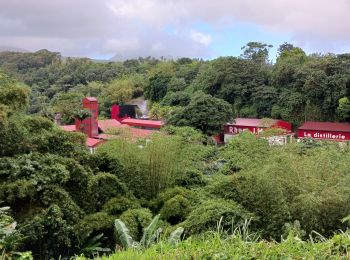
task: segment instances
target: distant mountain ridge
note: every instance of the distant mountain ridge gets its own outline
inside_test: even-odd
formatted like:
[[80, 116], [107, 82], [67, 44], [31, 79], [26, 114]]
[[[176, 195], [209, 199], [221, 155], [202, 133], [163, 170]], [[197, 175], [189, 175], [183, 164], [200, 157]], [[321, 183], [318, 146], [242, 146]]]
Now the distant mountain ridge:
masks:
[[[147, 58], [147, 57], [148, 56], [132, 55], [126, 56], [121, 54], [117, 54], [110, 58], [110, 61], [124, 61], [132, 59]], [[164, 56], [155, 56], [149, 55], [148, 57], [153, 58], [155, 58], [161, 60], [172, 60], [177, 59], [170, 55]]]
[[29, 51], [24, 49], [8, 46], [0, 46], [0, 52], [4, 52], [8, 51], [13, 52], [31, 52]]

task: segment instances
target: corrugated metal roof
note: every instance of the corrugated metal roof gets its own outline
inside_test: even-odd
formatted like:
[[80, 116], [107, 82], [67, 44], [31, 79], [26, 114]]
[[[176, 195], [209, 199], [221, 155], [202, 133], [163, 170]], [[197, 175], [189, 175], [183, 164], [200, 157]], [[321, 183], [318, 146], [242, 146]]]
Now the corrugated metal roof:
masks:
[[164, 122], [163, 121], [153, 120], [146, 120], [138, 119], [128, 118], [121, 121], [122, 124], [126, 124], [132, 126], [148, 127], [151, 128], [161, 128], [164, 124]]
[[87, 137], [86, 140], [86, 146], [91, 147], [95, 147], [100, 144], [104, 142], [104, 140], [100, 139], [91, 138]]
[[98, 120], [98, 126], [102, 132], [106, 132], [109, 130], [107, 129], [118, 128], [123, 127], [121, 123], [114, 119], [107, 119], [105, 120]]
[[345, 123], [327, 122], [320, 122], [308, 121], [298, 128], [300, 130], [310, 130], [329, 131], [349, 132], [350, 132], [350, 123]]
[[97, 101], [97, 98], [95, 97], [86, 97], [82, 100], [85, 101], [83, 100], [92, 101]]
[[156, 132], [158, 131], [143, 129], [139, 129], [130, 127], [130, 131], [133, 138], [143, 138], [147, 137]]
[[[236, 122], [231, 125], [247, 126], [252, 127], [269, 127], [273, 126], [276, 122], [277, 121], [273, 119], [269, 119], [268, 121], [262, 119], [250, 118], [236, 118], [235, 121]], [[265, 123], [267, 122], [271, 122], [271, 124], [267, 125]]]

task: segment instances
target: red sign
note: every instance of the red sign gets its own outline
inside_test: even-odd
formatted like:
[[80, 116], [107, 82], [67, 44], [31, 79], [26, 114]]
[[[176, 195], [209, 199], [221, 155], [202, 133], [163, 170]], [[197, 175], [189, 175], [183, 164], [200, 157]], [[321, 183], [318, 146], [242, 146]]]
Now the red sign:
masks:
[[263, 130], [263, 128], [258, 127], [246, 126], [228, 125], [226, 125], [225, 128], [225, 133], [228, 134], [237, 134], [242, 132], [246, 130], [248, 130], [253, 133], [256, 134], [258, 134], [262, 132]]
[[306, 130], [298, 130], [298, 138], [312, 138], [317, 139], [334, 140], [345, 141], [350, 140], [350, 133], [348, 132], [342, 132], [328, 131], [324, 131]]

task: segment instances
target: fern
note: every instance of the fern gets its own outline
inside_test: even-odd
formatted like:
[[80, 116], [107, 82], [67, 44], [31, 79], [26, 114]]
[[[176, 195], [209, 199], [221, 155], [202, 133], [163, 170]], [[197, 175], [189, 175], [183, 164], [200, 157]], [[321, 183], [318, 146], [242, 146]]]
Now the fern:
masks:
[[116, 219], [115, 222], [115, 230], [118, 237], [120, 241], [125, 249], [128, 249], [134, 246], [134, 242], [132, 238], [129, 233], [129, 229], [126, 226], [120, 219]]
[[184, 231], [184, 228], [182, 227], [178, 227], [176, 230], [171, 233], [169, 239], [168, 238], [168, 243], [172, 245], [177, 245], [180, 240], [181, 240], [181, 236]]
[[152, 220], [150, 224], [147, 228], [144, 229], [144, 232], [142, 238], [140, 242], [141, 245], [147, 248], [148, 247], [153, 243], [152, 238], [156, 231], [160, 216], [158, 213]]

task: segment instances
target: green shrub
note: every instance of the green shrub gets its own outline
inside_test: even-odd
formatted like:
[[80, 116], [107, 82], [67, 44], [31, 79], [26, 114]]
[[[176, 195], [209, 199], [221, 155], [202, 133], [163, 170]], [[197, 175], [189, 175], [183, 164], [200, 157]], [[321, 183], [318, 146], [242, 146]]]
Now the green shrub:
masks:
[[145, 208], [141, 208], [139, 209], [130, 209], [126, 211], [120, 216], [120, 220], [123, 221], [128, 228], [133, 239], [138, 241], [140, 240], [143, 233], [143, 229], [148, 226], [152, 219], [152, 214], [150, 210]]
[[175, 178], [175, 184], [186, 188], [192, 188], [196, 187], [205, 186], [208, 182], [205, 178], [203, 174], [203, 173], [198, 170], [194, 169], [183, 169]]
[[74, 246], [74, 237], [73, 227], [67, 223], [61, 210], [57, 205], [52, 204], [49, 208], [44, 210], [39, 214], [25, 222], [21, 229], [23, 234], [26, 238], [25, 249], [32, 251], [34, 256], [39, 255], [43, 258], [51, 258], [49, 257], [57, 258], [61, 255], [68, 255], [69, 250]]
[[211, 193], [221, 198], [230, 199], [236, 201], [245, 208], [256, 215], [260, 219], [256, 223], [266, 237], [274, 236], [277, 240], [281, 235], [281, 231], [285, 223], [290, 221], [290, 216], [289, 207], [283, 192], [278, 181], [265, 173], [261, 173], [251, 172], [252, 173], [237, 174], [237, 175], [221, 178], [207, 188]]
[[167, 190], [159, 195], [155, 202], [156, 206], [156, 210], [159, 211], [161, 218], [173, 225], [177, 224], [185, 219], [188, 215], [191, 210], [195, 200], [195, 194], [190, 190], [180, 187], [176, 187]]
[[269, 150], [268, 142], [264, 139], [258, 138], [255, 135], [248, 131], [244, 131], [230, 140], [228, 144], [224, 148], [222, 153], [222, 157], [228, 160], [228, 161], [221, 170], [225, 174], [231, 174], [239, 171], [243, 169], [245, 170], [261, 164], [266, 158]]
[[97, 208], [98, 209], [100, 209], [104, 203], [106, 203], [110, 198], [126, 194], [127, 190], [125, 184], [120, 181], [116, 176], [109, 173], [100, 173], [90, 179], [88, 187], [88, 191], [92, 194], [93, 194], [94, 201]]
[[198, 234], [210, 230], [216, 230], [219, 222], [222, 217], [221, 229], [225, 230], [229, 230], [233, 231], [232, 228], [238, 227], [243, 224], [245, 220], [250, 220], [248, 219], [254, 218], [254, 215], [246, 210], [240, 205], [233, 201], [221, 199], [210, 199], [203, 202], [199, 205], [191, 212], [186, 220], [179, 225], [184, 226], [186, 234], [192, 235], [193, 234]]
[[123, 169], [122, 165], [117, 158], [110, 156], [107, 152], [103, 151], [100, 151], [90, 156], [89, 157], [87, 163], [93, 171], [94, 172], [106, 172], [114, 174], [115, 174], [117, 177], [119, 173], [123, 171]]
[[141, 208], [140, 204], [136, 198], [132, 198], [120, 196], [118, 197], [112, 198], [105, 203], [102, 208], [103, 211], [108, 213], [110, 215], [118, 216], [128, 209], [134, 209]]
[[111, 235], [110, 239], [111, 238], [113, 237], [113, 224], [115, 217], [109, 215], [105, 212], [98, 212], [86, 216], [82, 219], [74, 226], [74, 230], [76, 234], [79, 239], [83, 238], [90, 234], [96, 234], [103, 233], [106, 235]]
[[41, 201], [45, 206], [49, 206], [52, 204], [56, 204], [61, 209], [63, 216], [64, 219], [66, 219], [67, 223], [72, 224], [76, 223], [84, 213], [82, 211], [78, 206], [72, 199], [68, 192], [58, 186], [51, 186], [46, 189], [43, 193], [41, 197]]

